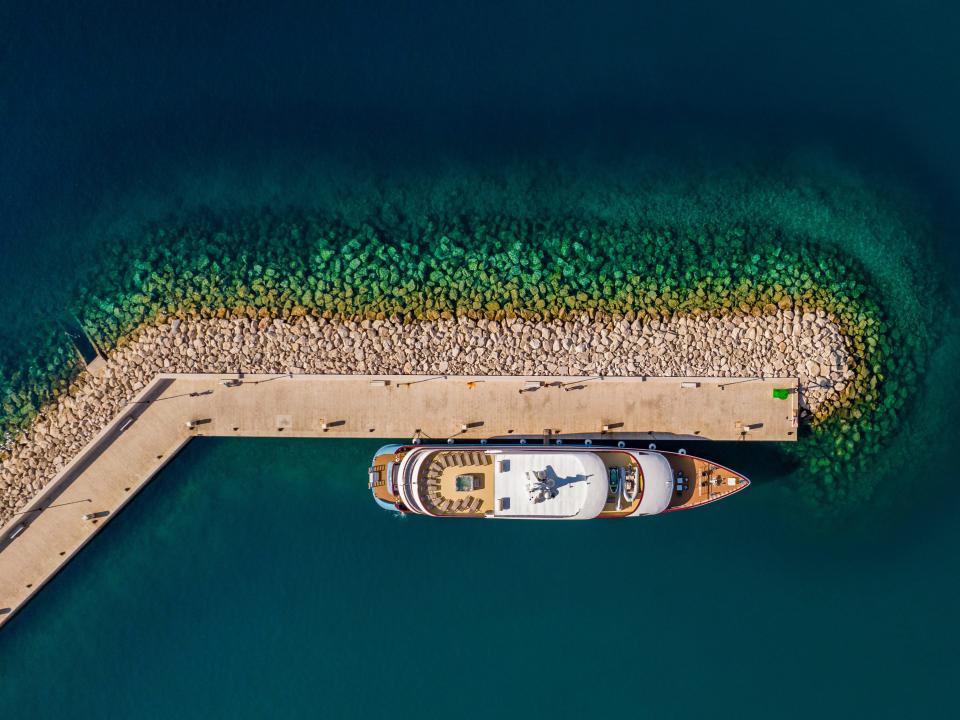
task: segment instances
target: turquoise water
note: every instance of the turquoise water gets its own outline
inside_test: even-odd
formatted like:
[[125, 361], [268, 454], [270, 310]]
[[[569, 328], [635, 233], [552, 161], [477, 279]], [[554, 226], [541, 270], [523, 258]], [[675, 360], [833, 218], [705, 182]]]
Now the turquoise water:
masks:
[[[954, 716], [960, 639], [956, 473], [958, 398], [956, 332], [940, 342], [893, 444], [899, 473], [882, 457], [883, 493], [829, 525], [789, 501], [782, 458], [763, 446], [712, 446], [703, 452], [751, 476], [751, 490], [716, 507], [634, 522], [574, 524], [400, 521], [375, 508], [365, 489], [365, 469], [376, 442], [203, 440], [190, 446], [0, 633], [0, 716], [63, 718], [96, 713], [120, 717], [470, 716], [851, 717]], [[184, 218], [184, 208], [260, 208], [273, 213], [339, 199], [345, 216], [362, 218], [381, 209], [342, 192], [356, 187], [415, 218], [438, 208], [456, 212], [466, 175], [487, 211], [521, 214], [623, 211], [597, 178], [626, 168], [656, 187], [656, 158], [697, 193], [741, 158], [789, 178], [792, 166], [822, 166], [840, 189], [874, 173], [918, 202], [935, 263], [950, 278], [960, 274], [960, 92], [956, 8], [933, 2], [726, 3], [694, 10], [684, 5], [599, 2], [568, 9], [542, 2], [480, 3], [271, 3], [270, 11], [170, 1], [112, 8], [72, 3], [0, 4], [0, 369], [15, 367], [35, 336], [52, 336], [79, 272], [95, 273], [111, 260], [99, 256], [100, 236], [142, 233], [145, 220]], [[943, 292], [943, 320], [921, 331], [940, 340], [955, 326], [956, 288]], [[886, 275], [926, 253], [907, 231]], [[863, 220], [853, 208], [795, 220], [829, 230], [837, 219]], [[928, 299], [937, 289], [904, 286], [898, 290]], [[796, 196], [830, 200], [801, 182]]]
[[397, 520], [374, 507], [365, 488], [363, 469], [379, 443], [368, 441], [202, 439], [191, 444], [0, 634], [0, 704], [25, 717], [68, 717], [87, 707], [121, 717], [395, 716], [399, 717], [590, 716], [695, 717], [915, 716], [938, 708], [957, 668], [952, 605], [960, 580], [948, 570], [960, 544], [947, 519], [956, 515], [956, 501], [895, 523], [838, 536], [806, 531], [777, 499], [775, 485], [758, 481], [747, 493], [707, 509], [636, 521], [575, 523]]

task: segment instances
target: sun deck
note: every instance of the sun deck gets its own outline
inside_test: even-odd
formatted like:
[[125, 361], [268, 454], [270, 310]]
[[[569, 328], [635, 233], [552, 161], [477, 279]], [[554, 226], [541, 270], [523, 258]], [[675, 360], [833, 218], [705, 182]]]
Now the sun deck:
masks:
[[486, 451], [454, 449], [437, 451], [424, 461], [418, 472], [418, 496], [426, 509], [433, 514], [448, 516], [481, 516], [493, 509], [494, 478], [493, 458]]
[[602, 510], [607, 498], [609, 485], [606, 467], [596, 452], [581, 450], [561, 450], [546, 447], [525, 449], [502, 448], [490, 451], [495, 459], [495, 516], [515, 518], [548, 518], [583, 519], [596, 517]]

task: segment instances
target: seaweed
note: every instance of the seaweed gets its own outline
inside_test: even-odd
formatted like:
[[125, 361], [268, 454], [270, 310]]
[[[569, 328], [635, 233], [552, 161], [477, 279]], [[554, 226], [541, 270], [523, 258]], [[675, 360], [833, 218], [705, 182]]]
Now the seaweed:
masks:
[[[684, 206], [681, 193], [649, 193], [645, 209], [623, 202], [570, 212], [490, 211], [489, 207], [414, 209], [383, 202], [362, 219], [306, 208], [191, 211], [144, 226], [139, 237], [128, 234], [103, 241], [98, 267], [79, 275], [69, 309], [102, 348], [123, 344], [140, 326], [174, 317], [291, 317], [307, 314], [338, 319], [393, 318], [412, 321], [460, 316], [491, 319], [519, 317], [534, 321], [589, 315], [632, 319], [690, 313], [826, 312], [840, 325], [856, 363], [856, 377], [832, 403], [820, 407], [797, 444], [784, 445], [781, 451], [801, 462], [794, 479], [803, 496], [819, 507], [845, 506], [869, 497], [883, 475], [864, 472], [896, 428], [922, 372], [932, 339], [915, 326], [928, 321], [935, 303], [915, 303], [917, 273], [928, 271], [920, 260], [914, 272], [891, 275], [876, 259], [888, 242], [876, 232], [877, 224], [895, 217], [882, 208], [855, 220], [837, 217], [837, 202], [862, 209], [876, 199], [857, 191], [840, 190], [827, 200], [800, 187], [766, 184], [760, 194], [727, 184], [701, 191], [700, 201]], [[66, 389], [80, 367], [67, 344], [54, 333], [36, 342], [28, 361], [0, 355], [0, 429], [8, 435], [25, 426], [41, 407]]]

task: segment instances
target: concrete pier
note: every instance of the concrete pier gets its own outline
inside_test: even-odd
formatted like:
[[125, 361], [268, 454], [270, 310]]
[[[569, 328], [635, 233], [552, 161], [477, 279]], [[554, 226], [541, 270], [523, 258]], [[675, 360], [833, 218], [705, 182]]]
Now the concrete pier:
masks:
[[[658, 439], [795, 441], [799, 398], [794, 391], [784, 400], [773, 397], [773, 389], [797, 389], [798, 378], [560, 377], [289, 375], [262, 376], [212, 375], [159, 375], [103, 431], [49, 483], [42, 493], [0, 531], [0, 627], [41, 588], [177, 452], [196, 435], [259, 437], [400, 438], [420, 437], [426, 442], [449, 439], [522, 438], [541, 440], [548, 432], [553, 438], [643, 441]], [[362, 468], [358, 468], [358, 483], [366, 480]]]

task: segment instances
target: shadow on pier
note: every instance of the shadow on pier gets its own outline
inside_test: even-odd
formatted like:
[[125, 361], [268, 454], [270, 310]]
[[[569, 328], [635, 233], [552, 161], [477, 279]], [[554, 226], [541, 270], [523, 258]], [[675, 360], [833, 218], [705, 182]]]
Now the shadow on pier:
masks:
[[[118, 415], [106, 433], [82, 453], [69, 469], [54, 483], [45, 488], [33, 506], [21, 513], [22, 518], [20, 524], [26, 529], [38, 515], [46, 510], [82, 502], [89, 500], [79, 500], [55, 504], [56, 499], [125, 431], [143, 414], [153, 401], [157, 400], [174, 381], [173, 379], [160, 379], [154, 385], [140, 401], [130, 405], [128, 410]], [[12, 541], [9, 535], [0, 540], [0, 552]]]

